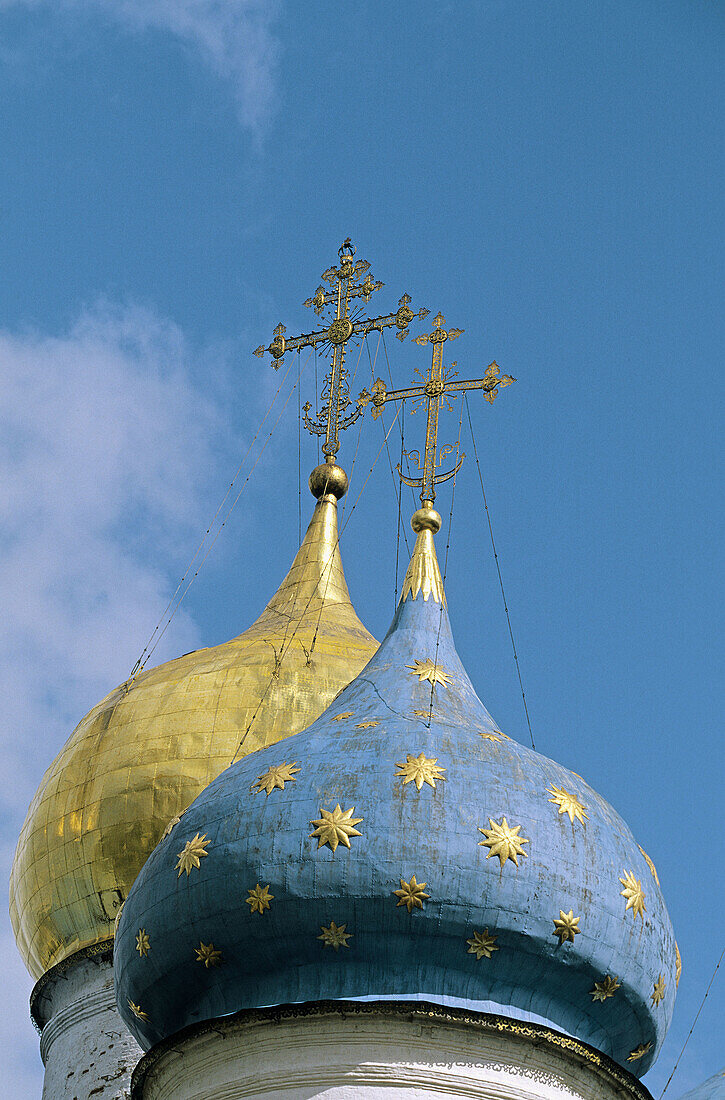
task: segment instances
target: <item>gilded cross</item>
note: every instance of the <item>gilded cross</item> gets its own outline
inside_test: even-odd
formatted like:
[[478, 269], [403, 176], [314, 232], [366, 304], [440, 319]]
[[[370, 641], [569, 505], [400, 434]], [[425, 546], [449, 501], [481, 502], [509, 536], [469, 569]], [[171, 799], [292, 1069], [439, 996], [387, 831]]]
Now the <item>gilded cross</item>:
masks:
[[421, 487], [421, 501], [433, 503], [435, 497], [435, 485], [452, 478], [458, 470], [465, 456], [461, 454], [456, 466], [445, 473], [436, 474], [444, 459], [456, 449], [451, 443], [438, 451], [437, 444], [439, 411], [445, 405], [451, 410], [450, 402], [458, 392], [482, 388], [486, 401], [493, 403], [499, 388], [506, 387], [516, 380], [512, 376], [501, 375], [499, 365], [494, 361], [487, 367], [481, 380], [452, 381], [459, 376], [455, 371], [444, 369], [442, 362], [442, 346], [448, 340], [454, 340], [463, 333], [462, 329], [446, 329], [444, 316], [439, 312], [435, 318], [432, 332], [418, 336], [415, 342], [420, 345], [433, 344], [432, 364], [427, 376], [416, 370], [423, 384], [400, 390], [388, 391], [382, 379], [377, 379], [372, 388], [372, 396], [365, 399], [365, 405], [371, 400], [373, 405], [372, 416], [378, 419], [386, 402], [415, 398], [412, 412], [427, 404], [427, 417], [425, 451], [422, 464], [419, 451], [406, 452], [406, 457], [415, 459], [422, 474], [421, 478], [411, 478], [404, 475], [399, 465], [398, 472], [403, 482], [414, 487]]
[[339, 432], [351, 426], [361, 415], [371, 396], [365, 391], [361, 393], [352, 412], [346, 413], [352, 402], [349, 395], [349, 377], [344, 365], [347, 342], [354, 337], [366, 337], [371, 331], [393, 326], [397, 328], [397, 337], [402, 340], [407, 337], [409, 324], [417, 316], [422, 320], [430, 311], [421, 308], [416, 315], [410, 308], [411, 297], [405, 293], [400, 299], [396, 313], [365, 319], [361, 305], [351, 310], [351, 304], [357, 297], [365, 303], [385, 284], [375, 280], [369, 272], [370, 264], [364, 260], [354, 261], [355, 249], [348, 237], [338, 251], [339, 267], [330, 267], [321, 277], [331, 289], [319, 286], [314, 296], [303, 303], [307, 307], [313, 307], [316, 314], [321, 317], [327, 311], [328, 325], [318, 331], [289, 338], [285, 337], [286, 329], [281, 323], [274, 329], [274, 339], [268, 348], [258, 347], [254, 353], [260, 357], [269, 351], [274, 369], [279, 369], [286, 352], [320, 346], [324, 353], [331, 351], [331, 368], [325, 378], [321, 395], [323, 403], [316, 421], [309, 416], [311, 407], [308, 402], [304, 407], [304, 424], [312, 434], [326, 436], [321, 450], [327, 456], [334, 456], [340, 448]]

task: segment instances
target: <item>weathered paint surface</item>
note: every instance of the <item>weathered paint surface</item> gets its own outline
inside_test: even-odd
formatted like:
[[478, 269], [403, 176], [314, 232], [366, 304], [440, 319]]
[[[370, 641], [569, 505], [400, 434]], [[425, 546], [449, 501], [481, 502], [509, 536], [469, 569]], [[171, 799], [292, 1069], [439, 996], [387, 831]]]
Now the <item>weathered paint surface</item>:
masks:
[[[648, 865], [626, 823], [585, 781], [549, 759], [497, 735], [497, 726], [478, 698], [456, 652], [445, 607], [421, 597], [404, 600], [378, 653], [318, 720], [291, 742], [262, 749], [223, 772], [198, 798], [148, 860], [128, 898], [119, 923], [116, 947], [116, 979], [120, 1010], [144, 1048], [189, 1024], [249, 1007], [332, 998], [418, 997], [527, 1018], [530, 1013], [589, 1043], [640, 1075], [650, 1067], [667, 1030], [675, 997], [675, 942], [665, 903]], [[311, 822], [338, 805], [360, 820], [348, 847], [318, 847]], [[504, 819], [529, 841], [517, 864], [489, 857], [480, 830]], [[396, 778], [397, 765], [422, 752], [446, 770], [433, 788]], [[260, 774], [286, 761], [299, 767], [294, 780], [268, 794], [253, 787]], [[207, 854], [188, 876], [175, 870], [179, 852], [198, 832], [208, 839]], [[430, 729], [427, 720], [432, 687], [406, 667], [431, 658], [451, 681], [436, 684]], [[627, 871], [643, 884], [646, 908], [640, 917], [627, 910], [620, 880]], [[578, 796], [589, 817], [573, 820], [550, 801], [552, 784]], [[393, 892], [414, 875], [430, 897], [409, 913]], [[466, 941], [486, 929], [496, 937], [496, 952], [477, 960]], [[333, 920], [353, 935], [337, 952], [317, 938]], [[252, 913], [244, 901], [256, 884], [268, 885], [273, 901], [263, 913]], [[560, 944], [553, 921], [571, 910], [579, 919], [579, 934]], [[222, 951], [220, 966], [207, 968], [195, 960], [200, 941]], [[608, 975], [619, 979], [619, 989], [604, 1001], [592, 1000], [593, 986]], [[142, 959], [134, 948], [140, 927], [148, 933], [152, 949]], [[665, 983], [664, 999], [654, 1005], [650, 995], [661, 974]], [[143, 1022], [128, 1012], [129, 999], [149, 1015]], [[644, 1055], [628, 1063], [630, 1053], [643, 1046]]]
[[648, 1090], [624, 1071], [613, 1073], [611, 1064], [552, 1041], [553, 1033], [524, 1027], [503, 1032], [481, 1020], [457, 1019], [445, 1010], [432, 1014], [429, 1005], [412, 1012], [399, 1005], [365, 1005], [365, 1012], [355, 1013], [347, 1002], [336, 1012], [328, 1002], [305, 1013], [304, 1006], [283, 1015], [254, 1020], [218, 1020], [151, 1052], [134, 1076], [133, 1100], [246, 1100], [283, 1098], [288, 1100], [458, 1100], [652, 1100]]
[[131, 1074], [142, 1052], [118, 1014], [113, 993], [113, 973], [110, 953], [104, 957], [89, 957], [79, 954], [49, 975], [34, 1005], [35, 1013], [42, 1027], [40, 1049], [45, 1068], [43, 1100], [126, 1100], [130, 1095]]

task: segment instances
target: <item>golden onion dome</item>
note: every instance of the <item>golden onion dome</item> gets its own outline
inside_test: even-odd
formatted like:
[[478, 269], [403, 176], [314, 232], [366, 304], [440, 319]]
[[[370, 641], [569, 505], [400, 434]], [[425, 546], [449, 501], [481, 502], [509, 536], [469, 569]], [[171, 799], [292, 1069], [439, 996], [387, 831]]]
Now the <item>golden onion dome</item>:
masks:
[[338, 547], [337, 502], [348, 486], [342, 468], [327, 465], [313, 472], [309, 486], [318, 499], [308, 530], [285, 580], [256, 622], [241, 635], [223, 644], [196, 651], [149, 670], [111, 692], [81, 721], [45, 775], [29, 809], [16, 849], [10, 880], [11, 919], [19, 949], [31, 974], [37, 977], [73, 953], [112, 938], [116, 914], [145, 861], [162, 836], [164, 829], [233, 760], [298, 732], [308, 726], [365, 665], [378, 647], [352, 608]]

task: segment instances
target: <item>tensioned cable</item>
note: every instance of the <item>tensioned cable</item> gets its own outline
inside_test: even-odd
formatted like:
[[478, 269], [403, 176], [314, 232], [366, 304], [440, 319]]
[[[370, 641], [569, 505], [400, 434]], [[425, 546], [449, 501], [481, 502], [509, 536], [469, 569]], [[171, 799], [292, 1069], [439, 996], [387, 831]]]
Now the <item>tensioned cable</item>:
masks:
[[[354, 388], [362, 353], [363, 345], [367, 343], [367, 334], [365, 334], [362, 341], [359, 346], [358, 357], [355, 365], [355, 369], [348, 387], [348, 391]], [[362, 415], [359, 420], [357, 443], [350, 474], [350, 482], [352, 479], [360, 443], [363, 420]], [[340, 523], [344, 518], [347, 501], [342, 506]]]
[[466, 407], [469, 426], [479, 478], [497, 572], [512, 646], [513, 653], [532, 747], [535, 752], [535, 745], [529, 713], [525, 695], [515, 641], [508, 607], [502, 577], [484, 485], [471, 418], [467, 394], [463, 393]]
[[301, 465], [301, 428], [302, 424], [301, 407], [301, 359], [298, 352], [297, 360], [298, 362], [298, 378], [297, 382], [298, 388], [298, 540], [301, 545], [302, 539], [301, 531], [302, 521], [302, 488]]
[[[384, 351], [391, 389], [395, 389], [392, 377], [392, 373], [389, 361], [384, 330], [381, 330]], [[412, 506], [415, 511], [416, 507], [415, 494], [412, 486], [410, 486]], [[407, 537], [406, 538], [406, 548], [408, 548]], [[408, 464], [408, 472], [410, 472], [409, 463]], [[402, 423], [401, 425], [401, 433], [402, 431]]]
[[[382, 444], [371, 467], [355, 502], [351, 509], [347, 518], [343, 524], [339, 533], [337, 542], [339, 545], [340, 537], [344, 532], [349, 521], [359, 501], [382, 451]], [[322, 607], [317, 622], [316, 628], [311, 647], [312, 652], [315, 646], [321, 619]], [[392, 429], [398, 414], [397, 413], [385, 438], [384, 443], [387, 441], [387, 437]]]
[[[291, 620], [289, 617], [285, 625], [285, 630], [280, 648], [280, 654], [284, 649]], [[362, 344], [359, 349], [358, 358], [352, 378], [352, 386], [354, 387], [355, 380], [362, 352]], [[276, 662], [275, 669], [278, 670], [280, 658], [277, 654], [276, 650], [272, 647], [275, 653], [275, 660]], [[300, 515], [299, 544], [301, 545], [302, 541], [301, 528], [301, 500], [300, 503]], [[307, 662], [310, 663], [311, 658], [314, 647], [314, 641], [307, 656]], [[299, 473], [300, 487], [301, 494], [301, 469]], [[299, 422], [299, 432], [301, 435], [301, 418]], [[320, 616], [321, 616], [324, 603], [320, 607]], [[323, 602], [326, 596], [326, 590], [322, 597]], [[301, 399], [298, 394], [298, 407]], [[360, 433], [358, 435], [358, 446], [359, 448]], [[354, 470], [355, 461], [353, 461], [353, 472]], [[317, 633], [315, 633], [314, 640], [316, 639]], [[319, 412], [316, 417], [319, 419]], [[357, 455], [357, 448], [356, 450], [355, 459]], [[300, 410], [298, 409], [298, 414]], [[319, 444], [319, 436], [318, 441]]]
[[[243, 744], [250, 731], [263, 702], [280, 667], [283, 659], [289, 649], [320, 584], [322, 575], [318, 580], [300, 616], [297, 624], [284, 649], [280, 653], [275, 669], [260, 698], [255, 711], [233, 755], [229, 766], [234, 763]], [[338, 532], [337, 539], [328, 559], [323, 568], [323, 575], [331, 566], [342, 535], [359, 502], [382, 451], [384, 445], [397, 419], [397, 413], [384, 440], [380, 447], [357, 497], [343, 526]]]
[[[324, 602], [327, 596], [327, 587], [329, 584], [330, 574], [328, 574], [324, 592], [321, 597], [320, 608], [316, 626], [307, 660], [308, 666], [315, 647], [324, 606]], [[352, 480], [360, 444], [362, 427], [363, 420], [361, 415], [359, 418], [359, 426], [355, 452], [350, 474], [350, 482]], [[354, 388], [361, 357], [362, 353], [362, 342], [359, 347], [358, 356], [352, 378], [348, 386], [348, 394], [350, 388]], [[342, 513], [340, 523], [344, 519], [345, 509], [345, 505], [343, 505]], [[289, 625], [288, 621], [283, 642], [284, 643]]]
[[[316, 419], [319, 419], [319, 402], [318, 379], [317, 344], [313, 345], [314, 351], [315, 381], [315, 401]], [[318, 464], [321, 462], [320, 437], [317, 437], [318, 449]]]
[[[400, 539], [402, 520], [401, 514], [403, 481], [400, 477], [398, 480], [398, 505], [397, 526], [395, 580], [394, 585], [394, 614], [397, 607], [397, 602], [399, 567]], [[402, 473], [404, 454], [404, 431], [405, 409], [405, 399], [401, 403], [401, 447], [400, 470]]]
[[456, 457], [455, 461], [451, 501], [444, 561], [444, 567], [442, 580], [443, 596], [440, 609], [439, 624], [436, 640], [433, 674], [431, 678], [431, 690], [428, 723], [428, 729], [432, 723], [433, 705], [439, 646], [445, 603], [445, 586], [449, 554], [457, 475], [457, 468], [459, 457], [462, 425], [463, 403], [461, 403], [461, 411], [459, 421], [459, 430], [456, 442]]
[[[374, 362], [370, 356], [370, 351], [368, 346], [368, 354], [370, 362], [371, 372], [371, 377], [375, 382], [375, 366], [381, 342], [381, 339], [385, 347], [384, 332], [381, 328]], [[399, 479], [396, 478], [393, 466], [389, 448], [386, 443], [386, 452], [392, 479], [397, 496], [398, 495]], [[406, 531], [403, 529], [404, 540], [409, 554], [410, 554]], [[381, 413], [381, 419], [383, 430], [385, 430], [384, 420]], [[388, 372], [390, 376], [390, 368], [388, 362]], [[391, 376], [391, 389], [393, 388]], [[402, 458], [401, 460], [401, 470], [402, 468]]]
[[[144, 666], [155, 650], [164, 635], [190, 588], [207, 559], [240, 498], [275, 431], [297, 386], [296, 382], [287, 397], [282, 408], [255, 461], [240, 489], [218, 528], [205, 554], [175, 605], [168, 619], [153, 645], [147, 651], [145, 659], [138, 667], [134, 675], [143, 670]], [[303, 374], [309, 361], [309, 357], [301, 373]]]
[[150, 647], [167, 613], [172, 606], [190, 571], [193, 566], [223, 507], [230, 494], [267, 418], [271, 411], [287, 379], [291, 368], [290, 364], [260, 423], [258, 428], [230, 483], [195, 553], [185, 571], [168, 603], [129, 675], [129, 680], [133, 679], [136, 674], [145, 664], [144, 658], [150, 656]]
[[707, 988], [692, 1025], [677, 1059], [674, 1067], [660, 1095], [660, 1100], [662, 1099], [677, 1069], [701, 1012], [703, 1008], [725, 953], [725, 949], [723, 949]]

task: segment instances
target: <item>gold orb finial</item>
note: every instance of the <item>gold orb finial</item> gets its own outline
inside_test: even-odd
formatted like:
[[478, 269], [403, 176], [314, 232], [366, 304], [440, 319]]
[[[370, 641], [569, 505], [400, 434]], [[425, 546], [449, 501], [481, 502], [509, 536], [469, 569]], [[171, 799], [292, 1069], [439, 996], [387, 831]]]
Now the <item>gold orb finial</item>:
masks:
[[309, 476], [309, 487], [312, 494], [318, 499], [332, 494], [338, 501], [346, 494], [349, 484], [347, 475], [343, 468], [334, 463], [334, 456], [329, 456], [328, 461], [316, 467]]
[[411, 526], [414, 532], [417, 534], [424, 530], [428, 530], [435, 534], [441, 529], [442, 521], [440, 514], [434, 509], [431, 501], [424, 501], [422, 508], [417, 510], [411, 518]]

